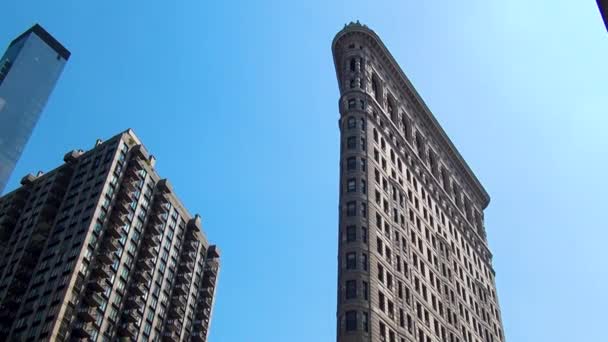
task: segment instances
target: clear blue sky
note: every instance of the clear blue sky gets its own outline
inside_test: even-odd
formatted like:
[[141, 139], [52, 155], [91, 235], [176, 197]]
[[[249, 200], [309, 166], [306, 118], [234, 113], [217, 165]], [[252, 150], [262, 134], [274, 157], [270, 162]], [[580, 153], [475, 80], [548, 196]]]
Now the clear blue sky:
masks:
[[266, 342], [333, 341], [335, 337], [338, 165], [337, 88], [330, 46], [333, 36], [347, 22], [357, 18], [377, 31], [493, 198], [486, 219], [508, 341], [606, 341], [608, 294], [606, 199], [607, 190], [607, 142], [608, 36], [593, 0], [419, 1], [380, 2], [342, 1], [217, 1], [179, 0], [163, 6], [153, 1], [9, 1], [2, 3], [0, 42], [2, 46], [37, 21], [68, 46], [73, 54], [8, 186], [14, 188], [23, 174], [56, 167], [67, 150], [92, 147], [96, 138], [107, 138], [131, 126], [158, 159], [158, 171], [173, 182], [176, 191], [192, 212], [201, 212], [208, 238], [223, 248], [223, 265], [211, 331], [211, 342]]

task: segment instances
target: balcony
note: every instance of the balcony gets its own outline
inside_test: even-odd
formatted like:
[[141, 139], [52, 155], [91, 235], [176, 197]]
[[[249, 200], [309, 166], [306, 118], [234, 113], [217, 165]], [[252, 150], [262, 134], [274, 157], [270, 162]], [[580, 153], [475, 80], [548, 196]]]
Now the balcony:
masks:
[[148, 234], [156, 236], [161, 235], [162, 231], [160, 229], [158, 225], [150, 224], [147, 225], [146, 231]]
[[98, 264], [97, 266], [93, 268], [92, 272], [92, 276], [96, 279], [103, 279], [110, 278], [113, 274], [114, 273], [110, 266], [102, 265], [103, 264]]
[[183, 318], [185, 315], [185, 311], [183, 307], [172, 305], [169, 310], [168, 313], [168, 317], [171, 318]]
[[177, 277], [176, 278], [176, 284], [190, 284], [191, 282], [191, 274], [189, 273], [178, 273]]
[[130, 202], [126, 202], [120, 201], [122, 202], [117, 202], [114, 208], [114, 212], [115, 210], [117, 214], [122, 215], [128, 215], [130, 212]]
[[198, 301], [199, 305], [201, 305], [201, 307], [207, 308], [211, 308], [213, 300], [212, 297], [200, 297]]
[[175, 332], [179, 334], [181, 332], [182, 326], [178, 319], [168, 319], [166, 323], [166, 329], [171, 332]]
[[196, 242], [194, 241], [185, 241], [183, 245], [183, 248], [185, 252], [196, 252], [198, 247]]
[[101, 306], [103, 300], [101, 296], [97, 293], [90, 291], [86, 291], [83, 297], [83, 301], [88, 305], [92, 307], [97, 307]]
[[196, 253], [190, 252], [186, 253], [183, 253], [182, 256], [182, 260], [184, 260], [187, 262], [188, 262], [192, 263], [196, 261]]
[[194, 264], [193, 262], [189, 262], [182, 261], [179, 265], [179, 270], [180, 272], [191, 273], [194, 271]]
[[150, 220], [152, 225], [160, 225], [164, 223], [165, 221], [165, 219], [159, 214], [155, 214], [154, 216], [153, 214]]
[[147, 259], [153, 259], [154, 257], [154, 255], [150, 246], [142, 246], [139, 251], [139, 258], [142, 259], [146, 260]]
[[133, 275], [135, 281], [142, 283], [146, 283], [146, 284], [152, 280], [152, 279], [151, 275], [147, 272], [142, 270], [136, 270], [134, 274]]
[[208, 250], [207, 253], [207, 258], [210, 259], [216, 259], [220, 257], [220, 252], [219, 248], [215, 245], [211, 245]]
[[140, 283], [134, 282], [131, 287], [130, 292], [137, 296], [143, 296], [146, 294], [147, 290], [142, 283]]
[[122, 186], [122, 188], [123, 186], [122, 191], [130, 192], [129, 193], [134, 191], [137, 190], [136, 184], [128, 180], [124, 182]]
[[202, 309], [202, 314], [205, 320], [206, 319], [210, 319], [211, 313], [211, 308], [209, 307]]
[[139, 268], [145, 271], [151, 271], [154, 269], [154, 265], [152, 261], [149, 259], [140, 259], [137, 264], [137, 268]]
[[138, 166], [134, 166], [136, 167], [129, 167], [126, 172], [125, 175], [125, 176], [129, 182], [140, 181], [144, 180], [143, 179], [142, 175], [140, 173], [140, 169], [135, 168]]
[[191, 228], [187, 228], [185, 232], [185, 237], [186, 241], [191, 240], [189, 241], [196, 240], [197, 240], [196, 230]]
[[208, 272], [213, 273], [211, 274], [217, 275], [217, 274], [219, 270], [219, 264], [218, 260], [214, 259], [210, 260], [207, 260], [206, 264], [205, 265], [205, 271]]
[[123, 324], [118, 327], [117, 331], [119, 336], [134, 339], [136, 339], [138, 332], [138, 328], [133, 324]]
[[180, 334], [176, 332], [170, 331], [165, 331], [163, 334], [163, 341], [172, 342], [181, 340], [180, 339]]
[[189, 292], [189, 287], [188, 285], [184, 283], [185, 284], [177, 284], [175, 285], [173, 290], [176, 295], [187, 295]]
[[96, 329], [93, 323], [78, 323], [74, 328], [72, 334], [74, 336], [81, 339], [89, 339], [96, 331]]
[[117, 226], [121, 227], [127, 224], [126, 214], [122, 214], [117, 211], [119, 210], [113, 210], [111, 214], [110, 219], [112, 223], [113, 224]]
[[136, 296], [131, 296], [126, 300], [125, 305], [127, 308], [132, 309], [140, 309], [144, 307], [145, 306], [145, 302], [142, 297]]
[[79, 318], [84, 322], [95, 322], [99, 314], [98, 309], [94, 307], [83, 307], [85, 308], [80, 308], [77, 313]]
[[90, 280], [87, 284], [88, 289], [93, 292], [101, 293], [105, 291], [104, 284], [104, 280], [98, 279], [93, 279], [95, 280]]
[[110, 239], [104, 239], [102, 243], [102, 248], [107, 251], [114, 252], [118, 250], [119, 249], [119, 245], [117, 241], [118, 240]]
[[191, 334], [191, 341], [198, 342], [206, 342], [207, 334], [207, 329], [203, 328], [199, 328], [201, 329], [194, 330]]
[[125, 320], [126, 321], [130, 323], [134, 323], [140, 320], [142, 317], [139, 311], [135, 309], [131, 309], [125, 311], [123, 316]]
[[216, 276], [207, 272], [206, 270], [203, 276], [203, 282], [202, 286], [205, 287], [215, 287], [216, 280]]
[[121, 229], [122, 225], [112, 223], [112, 224], [107, 225], [106, 230], [105, 230], [109, 236], [115, 239], [117, 239], [121, 237]]
[[148, 246], [153, 247], [159, 246], [160, 244], [160, 239], [158, 236], [150, 234], [145, 234], [143, 238], [143, 243]]
[[202, 298], [213, 298], [213, 288], [207, 287], [206, 287], [201, 290], [201, 294]]

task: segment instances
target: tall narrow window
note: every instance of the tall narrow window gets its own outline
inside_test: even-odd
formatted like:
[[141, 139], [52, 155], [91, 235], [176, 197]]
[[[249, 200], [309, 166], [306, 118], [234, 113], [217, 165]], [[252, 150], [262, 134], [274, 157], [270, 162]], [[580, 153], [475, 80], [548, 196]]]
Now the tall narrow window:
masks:
[[356, 216], [356, 202], [352, 201], [350, 202], [348, 202], [346, 206], [346, 212], [347, 216]]
[[356, 179], [354, 178], [349, 178], [347, 182], [347, 192], [355, 192], [356, 190]]
[[347, 171], [355, 171], [357, 167], [356, 163], [356, 158], [354, 157], [351, 157], [347, 158]]
[[356, 226], [352, 225], [354, 226], [347, 226], [346, 229], [346, 241], [349, 242], [354, 242], [356, 239]]
[[353, 58], [350, 61], [350, 71], [354, 72], [355, 70], [356, 72], [356, 60], [357, 59]]
[[347, 127], [348, 129], [352, 129], [356, 128], [356, 118], [351, 116], [351, 117], [348, 118], [347, 123]]
[[355, 299], [357, 296], [357, 287], [356, 280], [347, 280], [345, 286], [346, 284], [346, 299]]
[[346, 254], [346, 269], [351, 270], [357, 269], [356, 268], [356, 253], [354, 252], [350, 252]]
[[347, 311], [345, 314], [345, 330], [348, 331], [356, 331], [357, 329], [357, 312], [355, 311]]

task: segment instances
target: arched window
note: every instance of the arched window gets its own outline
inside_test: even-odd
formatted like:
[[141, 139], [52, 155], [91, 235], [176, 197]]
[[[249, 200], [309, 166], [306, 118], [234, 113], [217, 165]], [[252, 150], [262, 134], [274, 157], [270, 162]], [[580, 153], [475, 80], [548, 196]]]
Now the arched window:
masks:
[[350, 61], [350, 71], [354, 72], [355, 70], [356, 72], [356, 60], [357, 59], [353, 58]]

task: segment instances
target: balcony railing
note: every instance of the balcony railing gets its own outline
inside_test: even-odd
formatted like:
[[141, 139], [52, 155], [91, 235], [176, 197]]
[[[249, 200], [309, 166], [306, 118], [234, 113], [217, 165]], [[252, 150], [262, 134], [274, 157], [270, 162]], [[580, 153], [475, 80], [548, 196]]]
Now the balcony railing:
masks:
[[113, 274], [114, 273], [111, 267], [107, 265], [99, 264], [92, 269], [92, 274], [95, 279], [103, 279], [110, 278]]
[[83, 339], [89, 339], [96, 331], [96, 329], [93, 323], [78, 323], [74, 328], [72, 333], [75, 337]]
[[148, 283], [152, 278], [149, 272], [141, 270], [137, 270], [133, 275], [135, 281], [142, 283]]
[[95, 322], [99, 314], [98, 309], [94, 307], [82, 307], [84, 308], [79, 308], [78, 313], [78, 317], [84, 322]]
[[91, 279], [87, 284], [88, 289], [89, 289], [94, 292], [100, 293], [105, 291], [104, 282], [104, 280], [100, 279]]
[[132, 296], [128, 298], [125, 303], [126, 307], [132, 309], [139, 309], [144, 307], [145, 306], [145, 302], [142, 297], [138, 296]]
[[83, 297], [83, 301], [88, 305], [92, 307], [97, 307], [101, 306], [103, 300], [101, 296], [97, 293], [92, 291], [86, 291]]
[[133, 323], [129, 323], [127, 324], [123, 324], [118, 327], [117, 331], [119, 336], [124, 337], [135, 339], [137, 337], [138, 331], [137, 327], [135, 327]]
[[189, 292], [189, 287], [188, 285], [184, 283], [185, 284], [176, 284], [174, 287], [174, 293], [178, 295], [187, 295]]
[[176, 284], [190, 284], [191, 282], [191, 274], [187, 273], [178, 273], [178, 274], [176, 278]]

